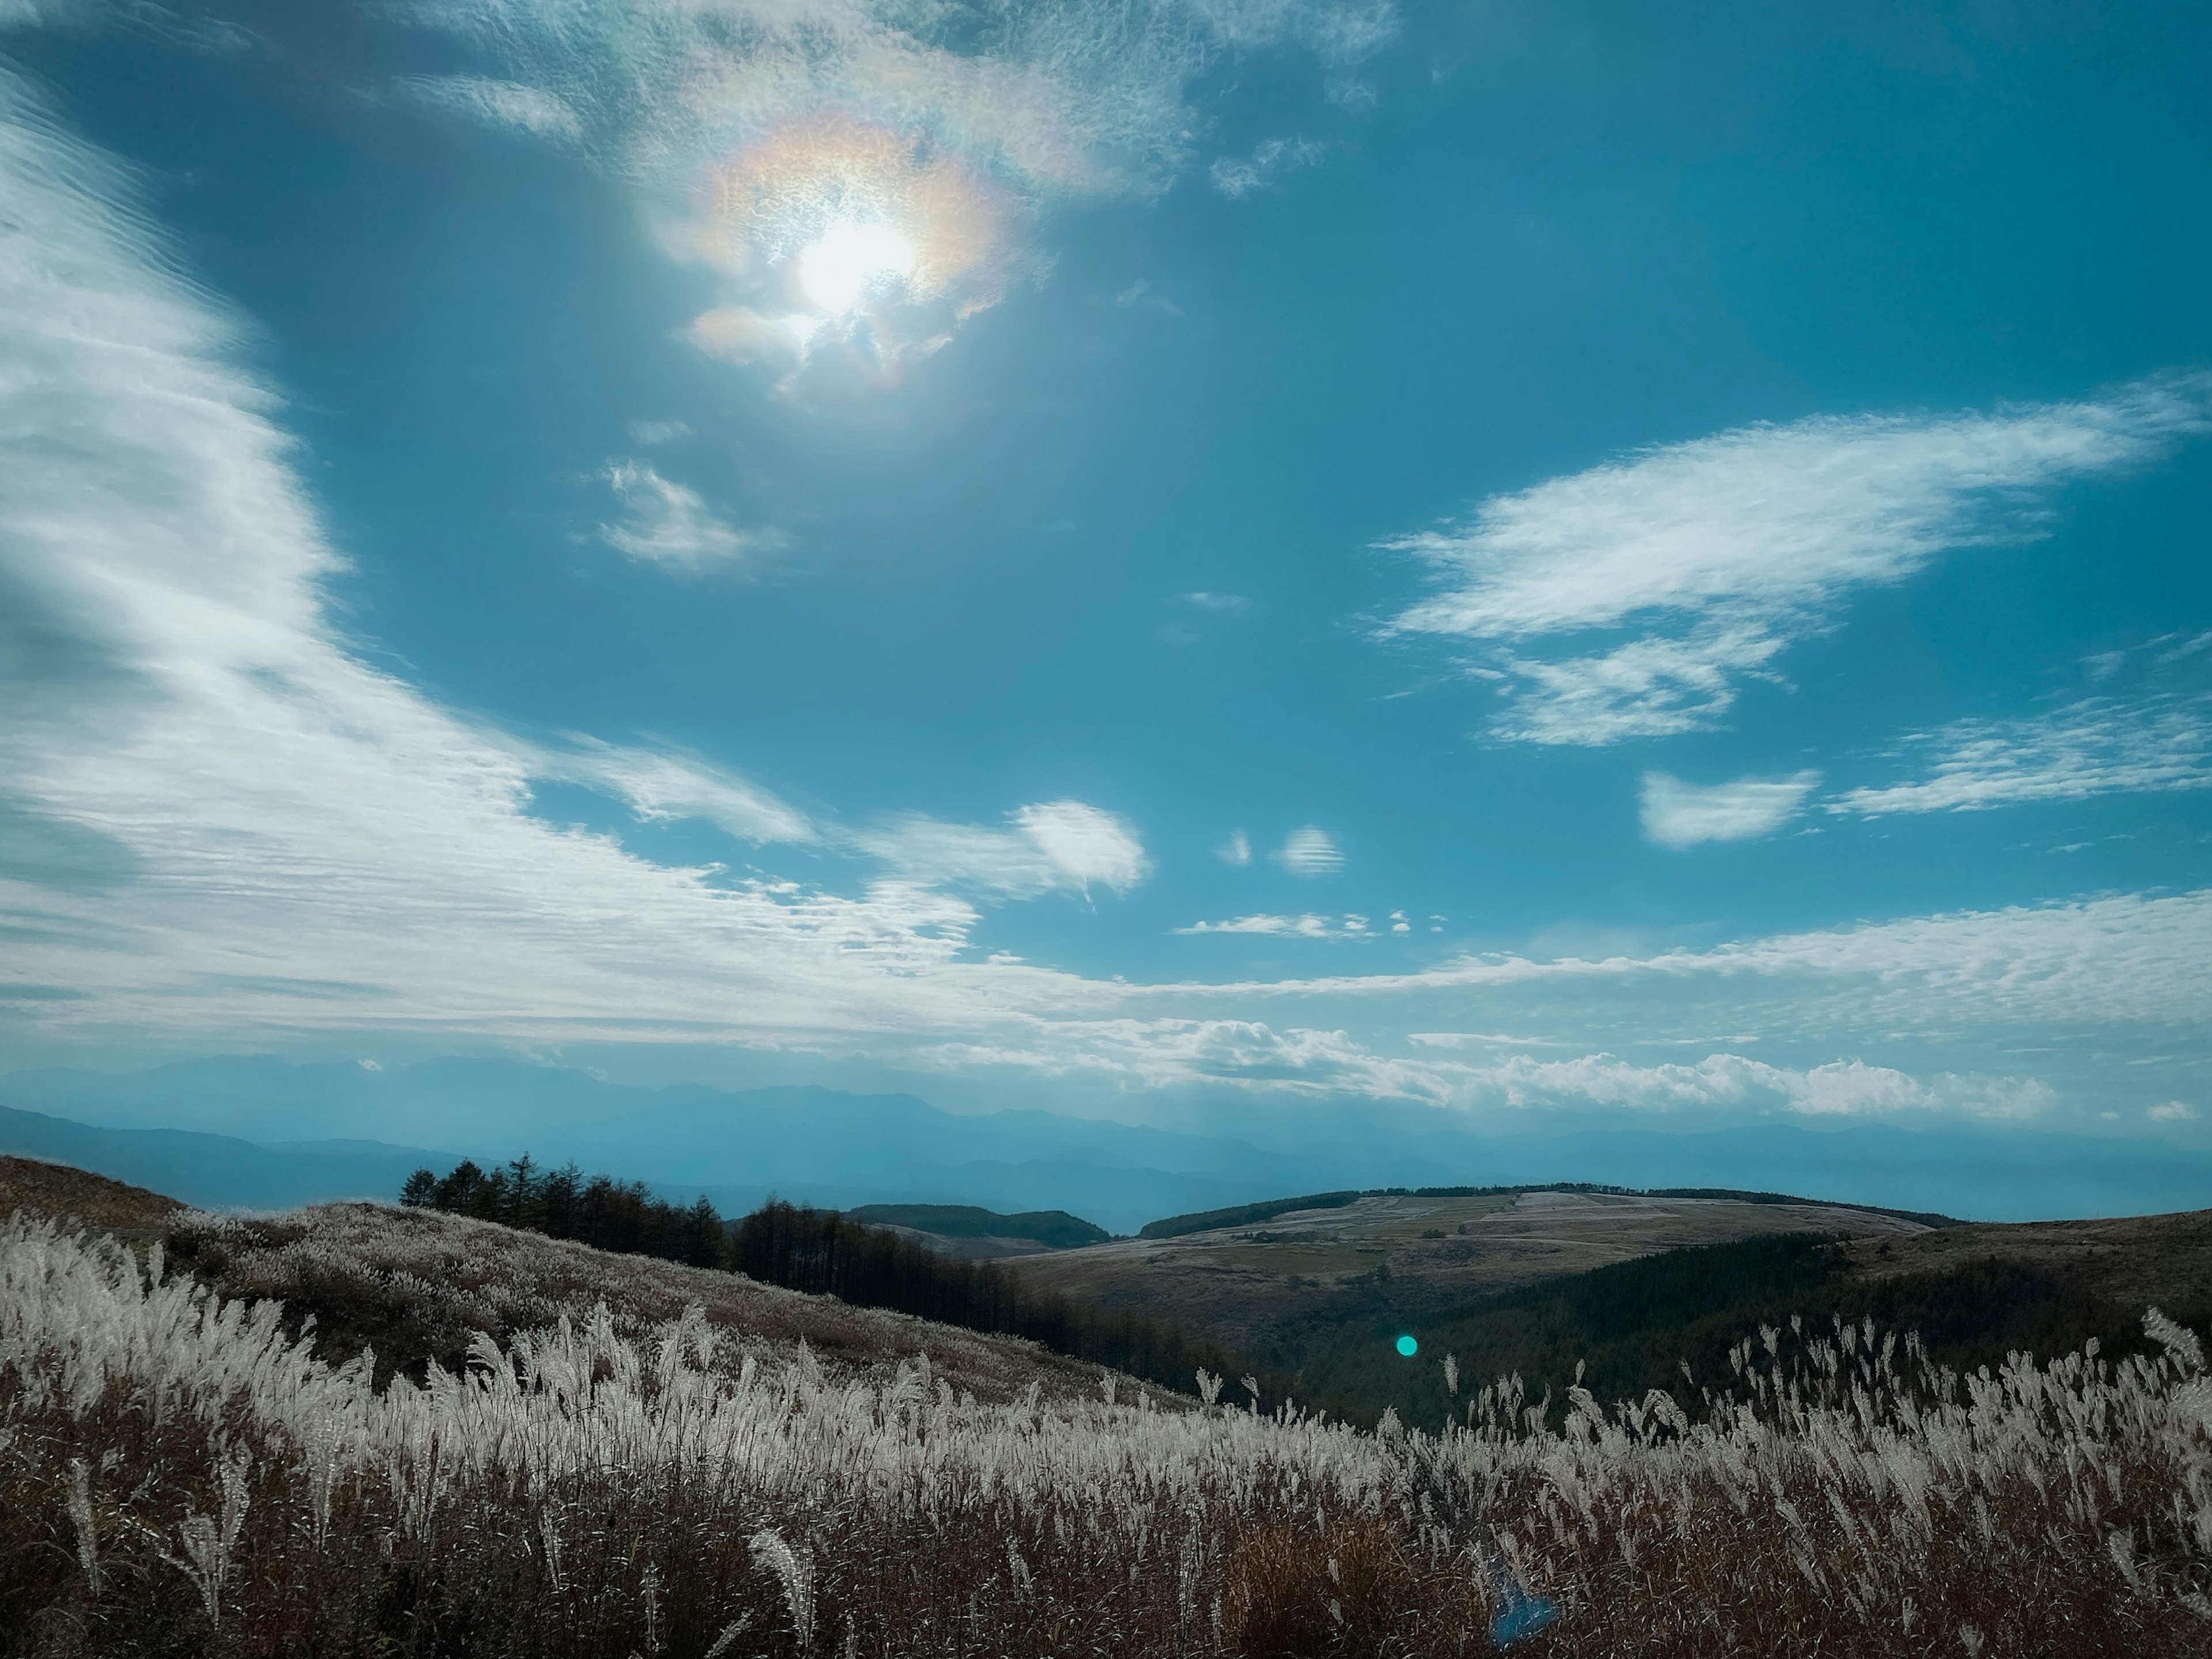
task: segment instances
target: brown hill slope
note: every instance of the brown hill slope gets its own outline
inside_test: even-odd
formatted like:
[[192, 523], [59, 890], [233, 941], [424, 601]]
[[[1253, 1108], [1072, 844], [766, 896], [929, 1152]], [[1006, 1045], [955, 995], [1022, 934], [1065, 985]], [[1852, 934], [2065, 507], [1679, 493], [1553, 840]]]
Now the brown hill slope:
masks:
[[790, 1360], [802, 1341], [825, 1364], [863, 1376], [890, 1375], [900, 1362], [927, 1352], [934, 1374], [984, 1400], [1013, 1399], [1036, 1382], [1047, 1397], [1097, 1394], [1102, 1370], [1018, 1339], [990, 1335], [757, 1283], [742, 1275], [609, 1252], [468, 1218], [364, 1203], [327, 1204], [271, 1216], [228, 1218], [191, 1211], [170, 1198], [62, 1165], [0, 1158], [0, 1212], [75, 1222], [141, 1246], [160, 1242], [173, 1268], [185, 1269], [225, 1297], [281, 1299], [292, 1328], [313, 1316], [319, 1353], [336, 1361], [372, 1346], [380, 1376], [401, 1367], [419, 1376], [427, 1360], [457, 1367], [479, 1333], [501, 1340], [567, 1318], [580, 1326], [605, 1302], [620, 1334], [634, 1339], [696, 1304], [728, 1334], [730, 1359]]
[[16, 1210], [41, 1218], [70, 1221], [136, 1243], [145, 1243], [159, 1237], [187, 1206], [164, 1195], [70, 1166], [11, 1156], [0, 1156], [0, 1217]]
[[1239, 1347], [1259, 1349], [1280, 1321], [1328, 1306], [1348, 1291], [1380, 1279], [1426, 1300], [1484, 1295], [1672, 1249], [1777, 1233], [1812, 1232], [1892, 1242], [1926, 1233], [1924, 1224], [1887, 1213], [1833, 1205], [1547, 1191], [1460, 1196], [1369, 1195], [1341, 1207], [1285, 1212], [1261, 1224], [1228, 1227], [1158, 1240], [1134, 1239], [1009, 1261], [1006, 1265], [1030, 1282], [1103, 1307], [1141, 1309]]
[[2153, 1304], [2185, 1319], [2212, 1310], [2212, 1210], [2119, 1218], [2009, 1224], [1971, 1224], [1893, 1238], [1857, 1237], [1844, 1249], [1852, 1275], [1872, 1285], [1994, 1261], [2051, 1275], [2130, 1314]]

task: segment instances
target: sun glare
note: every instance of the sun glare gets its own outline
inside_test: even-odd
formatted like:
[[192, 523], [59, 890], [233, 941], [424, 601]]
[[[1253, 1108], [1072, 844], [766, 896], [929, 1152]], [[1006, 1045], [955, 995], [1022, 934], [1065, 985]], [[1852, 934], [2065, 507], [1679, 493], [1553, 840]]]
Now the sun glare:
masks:
[[802, 249], [796, 260], [800, 289], [813, 304], [834, 316], [851, 313], [870, 292], [912, 277], [918, 264], [918, 252], [909, 240], [889, 224], [838, 219], [831, 222], [817, 240]]

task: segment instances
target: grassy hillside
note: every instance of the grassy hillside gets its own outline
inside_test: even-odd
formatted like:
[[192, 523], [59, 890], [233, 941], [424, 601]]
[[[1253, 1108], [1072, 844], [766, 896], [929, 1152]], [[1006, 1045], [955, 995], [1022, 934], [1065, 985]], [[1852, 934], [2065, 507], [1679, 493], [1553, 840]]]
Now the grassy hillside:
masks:
[[[1784, 1234], [1667, 1252], [1466, 1301], [1435, 1295], [1432, 1287], [1379, 1280], [1350, 1289], [1326, 1307], [1281, 1322], [1258, 1357], [1272, 1369], [1295, 1376], [1301, 1398], [1369, 1422], [1392, 1407], [1407, 1421], [1435, 1423], [1456, 1409], [1442, 1369], [1447, 1356], [1478, 1382], [1518, 1374], [1533, 1396], [1563, 1400], [1577, 1380], [1601, 1399], [1638, 1398], [1656, 1389], [1694, 1406], [1703, 1384], [1730, 1376], [1729, 1352], [1745, 1334], [1802, 1319], [1813, 1331], [1833, 1332], [1838, 1322], [1918, 1334], [1933, 1361], [1966, 1372], [2021, 1351], [2048, 1359], [2096, 1341], [2108, 1355], [2142, 1352], [2141, 1310], [2154, 1302], [2198, 1331], [2212, 1325], [2212, 1215], [2201, 1213], [2120, 1223], [2052, 1224], [2037, 1230], [2034, 1250], [2009, 1227], [1975, 1228], [1898, 1240], [1843, 1240], [1815, 1234]], [[2051, 1234], [2081, 1229], [2104, 1236], [2092, 1263], [2052, 1246]], [[1413, 1334], [1420, 1351], [1409, 1360], [1394, 1346], [1401, 1334]]]
[[89, 1224], [144, 1247], [159, 1242], [168, 1266], [225, 1298], [283, 1303], [285, 1328], [296, 1335], [311, 1326], [319, 1357], [335, 1365], [373, 1350], [375, 1381], [460, 1368], [480, 1340], [501, 1343], [565, 1320], [581, 1327], [605, 1304], [617, 1332], [635, 1335], [697, 1308], [705, 1324], [763, 1362], [789, 1362], [803, 1343], [818, 1360], [872, 1376], [927, 1348], [936, 1374], [985, 1399], [1014, 1398], [1034, 1383], [1048, 1395], [1094, 1391], [1100, 1370], [1017, 1339], [996, 1337], [756, 1282], [738, 1275], [629, 1254], [616, 1254], [484, 1220], [431, 1211], [349, 1202], [245, 1219], [191, 1212], [160, 1195], [63, 1166], [0, 1158], [0, 1213]]
[[1171, 1221], [1172, 1232], [1007, 1262], [1026, 1281], [1100, 1309], [1140, 1310], [1260, 1358], [1278, 1346], [1285, 1323], [1328, 1316], [1349, 1299], [1365, 1306], [1377, 1285], [1388, 1286], [1389, 1301], [1412, 1298], [1424, 1307], [1474, 1300], [1495, 1292], [1674, 1249], [1796, 1231], [1899, 1241], [1929, 1230], [1929, 1220], [1898, 1212], [1751, 1195], [1661, 1195], [1592, 1188], [1544, 1188], [1323, 1194]]
[[[152, 1194], [7, 1164], [0, 1226], [0, 1656], [243, 1655], [848, 1659], [1468, 1659], [1505, 1642], [1531, 1659], [2031, 1655], [2084, 1659], [2212, 1651], [2212, 1387], [2196, 1336], [2154, 1316], [2128, 1358], [2014, 1363], [1964, 1383], [1915, 1340], [1779, 1328], [1741, 1342], [1688, 1413], [1663, 1395], [1612, 1407], [1579, 1390], [1538, 1412], [1520, 1390], [1449, 1378], [1452, 1423], [1363, 1431], [1290, 1411], [1170, 1402], [1019, 1345], [462, 1217], [342, 1205], [249, 1222], [179, 1214]], [[1634, 1265], [1643, 1279], [1583, 1275], [1567, 1311], [1599, 1327], [1691, 1314], [1720, 1290], [1802, 1291], [1812, 1254], [1785, 1245]], [[379, 1335], [424, 1364], [373, 1365], [337, 1320], [368, 1313]], [[21, 1212], [23, 1204], [122, 1224], [144, 1243], [76, 1235]], [[189, 1244], [194, 1275], [158, 1260]]]
[[856, 1206], [844, 1212], [854, 1220], [867, 1224], [893, 1227], [945, 1241], [988, 1241], [1003, 1248], [997, 1254], [1024, 1254], [1043, 1250], [1074, 1249], [1109, 1241], [1112, 1236], [1104, 1229], [1061, 1210], [1003, 1213], [973, 1206], [929, 1204], [873, 1204]]

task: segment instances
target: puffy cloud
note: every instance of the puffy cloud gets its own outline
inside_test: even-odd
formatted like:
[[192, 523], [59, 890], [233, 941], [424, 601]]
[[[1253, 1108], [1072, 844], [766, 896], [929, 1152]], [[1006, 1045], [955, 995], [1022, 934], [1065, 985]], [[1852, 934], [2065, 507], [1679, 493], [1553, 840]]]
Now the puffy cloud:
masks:
[[1820, 779], [1817, 772], [1807, 771], [1783, 780], [1746, 779], [1712, 786], [1690, 785], [1665, 773], [1653, 770], [1643, 775], [1640, 814], [1646, 836], [1660, 845], [1680, 850], [1703, 842], [1738, 841], [1765, 836], [1794, 816]]
[[1308, 878], [1332, 875], [1343, 869], [1346, 859], [1334, 836], [1319, 827], [1308, 825], [1291, 830], [1275, 857], [1278, 863], [1292, 875]]
[[1836, 611], [1856, 589], [1902, 582], [1950, 548], [2033, 538], [2048, 526], [2045, 499], [2059, 486], [2145, 465], [2212, 425], [2212, 376], [2139, 381], [2099, 400], [2008, 407], [1989, 415], [1824, 416], [1782, 426], [1755, 426], [1656, 449], [1482, 502], [1465, 521], [1382, 543], [1430, 567], [1436, 590], [1390, 623], [1385, 634], [1449, 638], [1474, 646], [1508, 701], [1494, 728], [1504, 738], [1541, 743], [1598, 744], [1710, 726], [1729, 708], [1745, 677], [1764, 673], [1792, 640], [1832, 625]]
[[2154, 1105], [2148, 1109], [2147, 1115], [2154, 1122], [2195, 1122], [2201, 1115], [2195, 1107], [2185, 1102], [2175, 1100]]
[[737, 531], [715, 516], [696, 491], [663, 477], [651, 465], [635, 461], [611, 462], [606, 474], [607, 482], [629, 513], [623, 522], [599, 526], [605, 542], [632, 558], [691, 571], [741, 561], [758, 552], [784, 544], [779, 532]]

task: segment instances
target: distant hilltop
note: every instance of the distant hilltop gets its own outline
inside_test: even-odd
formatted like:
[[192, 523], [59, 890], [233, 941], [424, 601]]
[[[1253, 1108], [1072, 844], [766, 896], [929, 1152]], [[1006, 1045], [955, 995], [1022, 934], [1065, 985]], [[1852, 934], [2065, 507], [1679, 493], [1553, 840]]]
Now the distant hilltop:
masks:
[[844, 1212], [854, 1220], [866, 1224], [902, 1228], [948, 1238], [988, 1238], [1031, 1243], [1053, 1249], [1067, 1249], [1109, 1241], [1114, 1237], [1107, 1230], [1060, 1209], [1004, 1214], [975, 1206], [957, 1205], [878, 1203], [860, 1206]]

